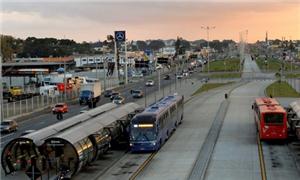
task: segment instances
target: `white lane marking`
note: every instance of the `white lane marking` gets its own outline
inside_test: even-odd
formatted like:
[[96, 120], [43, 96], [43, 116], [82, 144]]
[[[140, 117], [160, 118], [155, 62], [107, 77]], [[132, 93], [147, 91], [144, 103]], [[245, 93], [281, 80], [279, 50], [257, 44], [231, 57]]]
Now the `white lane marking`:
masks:
[[1, 140], [1, 145], [2, 145], [7, 142], [11, 141], [13, 139], [8, 139], [10, 140], [2, 141]]
[[15, 134], [15, 132], [13, 133], [11, 133], [4, 136], [1, 135], [1, 139], [11, 136]]

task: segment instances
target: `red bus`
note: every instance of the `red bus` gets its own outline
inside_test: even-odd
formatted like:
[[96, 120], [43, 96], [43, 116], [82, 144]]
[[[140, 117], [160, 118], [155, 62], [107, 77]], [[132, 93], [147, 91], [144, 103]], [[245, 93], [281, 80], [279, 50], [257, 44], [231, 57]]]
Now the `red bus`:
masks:
[[254, 116], [259, 134], [260, 139], [263, 140], [268, 140], [285, 139], [288, 137], [287, 122], [287, 115], [286, 111], [275, 99], [271, 98], [267, 98], [263, 97], [265, 98], [259, 98], [255, 99], [255, 101], [252, 107], [254, 111]]

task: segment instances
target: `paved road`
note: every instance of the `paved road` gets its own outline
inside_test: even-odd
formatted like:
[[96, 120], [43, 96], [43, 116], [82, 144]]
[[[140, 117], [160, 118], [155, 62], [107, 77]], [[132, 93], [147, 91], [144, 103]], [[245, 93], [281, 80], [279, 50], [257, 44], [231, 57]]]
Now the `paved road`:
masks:
[[194, 97], [185, 107], [185, 115], [184, 120], [182, 124], [175, 132], [172, 136], [167, 142], [154, 157], [150, 164], [140, 173], [137, 179], [155, 179], [159, 180], [172, 179], [185, 179], [188, 177], [191, 170], [192, 169], [198, 154], [219, 108], [220, 103], [224, 100], [224, 94], [228, 90], [221, 89], [216, 91], [211, 91], [200, 96]]
[[[115, 180], [122, 179], [128, 179], [132, 173], [136, 171], [137, 169], [145, 160], [150, 154], [146, 153], [147, 154], [135, 154], [127, 153], [113, 150], [107, 155], [105, 155], [101, 158], [102, 159], [92, 163], [91, 167], [83, 169], [80, 173], [76, 175], [73, 179], [78, 180], [85, 178], [87, 175], [91, 179], [117, 179]], [[181, 94], [185, 96], [185, 100], [189, 99], [192, 93], [196, 91], [202, 84], [201, 81], [194, 79], [190, 79], [180, 82], [182, 83], [177, 83], [177, 86], [174, 84], [165, 88], [165, 92], [161, 91], [160, 94], [156, 93], [152, 93], [148, 96], [147, 101], [149, 103], [153, 103], [157, 99], [161, 98], [165, 95], [175, 93]], [[144, 104], [144, 99], [140, 99], [135, 102], [143, 106]], [[188, 105], [188, 109], [193, 105]]]
[[[257, 143], [257, 135], [255, 123], [253, 117], [253, 112], [251, 108], [254, 98], [261, 96], [264, 96], [264, 90], [272, 81], [254, 81], [233, 91], [230, 100], [230, 105], [226, 116], [216, 145], [206, 174], [205, 179], [222, 180], [226, 179], [235, 180], [245, 179], [254, 180], [261, 179], [261, 175]], [[295, 180], [300, 178], [300, 176], [293, 158], [287, 145], [283, 144], [264, 143], [263, 141], [262, 145], [266, 170], [267, 179], [288, 179]], [[248, 55], [245, 62], [244, 72], [248, 72], [250, 68], [260, 75], [255, 69], [255, 62], [251, 63]], [[286, 103], [287, 99], [282, 99], [282, 103]], [[247, 74], [243, 74], [243, 78], [247, 78]]]
[[258, 79], [274, 79], [274, 73], [262, 73], [257, 64], [256, 61], [252, 61], [251, 56], [248, 54], [246, 54], [243, 68], [244, 68], [243, 71], [242, 78], [245, 79], [251, 80], [255, 78]]
[[[37, 116], [33, 116], [29, 117], [26, 121], [19, 123], [19, 128], [17, 132], [9, 134], [3, 135], [1, 135], [1, 149], [11, 140], [15, 138], [20, 136], [21, 133], [27, 130], [32, 129], [37, 130], [50, 125], [58, 122], [55, 115], [53, 115], [50, 111], [50, 107], [48, 112]], [[154, 86], [150, 87], [146, 87], [144, 86], [144, 82], [140, 82], [133, 85], [130, 85], [130, 87], [124, 88], [120, 88], [120, 91], [122, 95], [126, 98], [126, 102], [136, 101], [135, 100], [137, 99], [133, 99], [130, 93], [131, 88], [132, 89], [139, 89], [146, 90], [145, 93], [150, 93], [154, 92], [158, 89], [158, 85], [157, 81], [156, 81]], [[79, 111], [89, 109], [85, 106], [79, 106], [79, 104], [74, 104], [76, 105], [70, 105], [68, 113], [64, 114], [64, 119], [66, 119], [75, 115], [79, 114]], [[173, 78], [170, 80], [163, 80], [161, 76], [161, 92], [165, 92], [165, 93], [169, 92], [169, 88], [166, 88], [168, 85], [175, 82], [175, 79]], [[109, 102], [109, 98], [102, 98], [100, 102], [99, 101], [98, 106], [103, 104]], [[185, 80], [181, 80], [177, 82], [180, 83], [180, 81], [184, 81]]]
[[256, 143], [256, 129], [251, 106], [255, 97], [259, 96], [264, 89], [270, 82], [266, 81], [259, 82], [252, 82], [233, 91], [230, 97], [230, 103], [227, 114], [225, 117], [223, 125], [208, 168], [205, 179], [221, 180], [226, 179], [237, 180], [244, 179], [255, 180], [260, 179], [260, 168], [257, 144]]

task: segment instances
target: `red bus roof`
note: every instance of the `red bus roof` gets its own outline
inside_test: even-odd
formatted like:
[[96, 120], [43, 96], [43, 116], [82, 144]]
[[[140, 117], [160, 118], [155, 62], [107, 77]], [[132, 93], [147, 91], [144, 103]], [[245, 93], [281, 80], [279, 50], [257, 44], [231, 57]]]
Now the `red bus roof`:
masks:
[[274, 104], [276, 105], [263, 105], [259, 106], [260, 112], [263, 113], [273, 113], [271, 112], [276, 113], [286, 113], [286, 111], [282, 106], [278, 105]]
[[262, 98], [257, 98], [256, 97], [255, 102], [258, 106], [265, 105], [280, 105], [278, 101], [276, 99], [267, 97], [260, 97]]

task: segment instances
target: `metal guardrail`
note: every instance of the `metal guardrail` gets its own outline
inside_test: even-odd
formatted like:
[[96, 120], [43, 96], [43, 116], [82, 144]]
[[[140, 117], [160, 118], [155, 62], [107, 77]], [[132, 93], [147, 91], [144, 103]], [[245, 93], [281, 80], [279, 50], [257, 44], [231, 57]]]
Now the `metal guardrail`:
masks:
[[46, 96], [35, 96], [31, 98], [26, 99], [14, 102], [3, 104], [3, 115], [4, 119], [5, 119], [20, 115], [23, 115], [27, 113], [34, 112], [53, 105], [60, 102], [66, 102], [72, 100], [73, 100], [79, 96], [79, 92], [77, 91], [71, 91], [64, 94], [60, 94], [57, 96], [52, 97]]
[[286, 79], [286, 82], [292, 86], [299, 94], [300, 92], [300, 79], [298, 78], [299, 79], [294, 78], [292, 79]]

